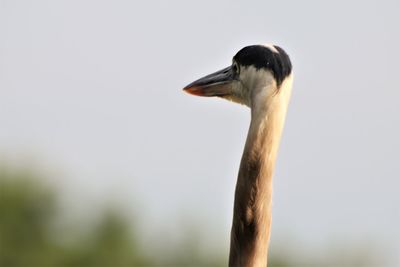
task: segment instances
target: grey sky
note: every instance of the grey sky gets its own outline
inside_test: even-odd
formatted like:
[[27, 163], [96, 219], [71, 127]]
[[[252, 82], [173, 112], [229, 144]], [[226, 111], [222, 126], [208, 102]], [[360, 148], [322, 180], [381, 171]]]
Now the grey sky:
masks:
[[400, 60], [399, 1], [205, 1], [77, 1], [0, 1], [0, 155], [5, 161], [20, 162], [33, 157], [43, 169], [61, 173], [55, 182], [65, 192], [67, 205], [72, 210], [90, 210], [95, 203], [111, 199], [137, 212], [145, 221], [149, 232], [156, 233], [168, 228], [174, 235], [175, 226], [186, 220], [211, 230], [206, 238], [215, 240], [216, 246], [228, 244], [234, 186], [249, 121], [249, 109], [222, 100], [191, 97], [181, 92], [182, 87], [193, 80], [230, 64], [232, 56], [244, 45], [269, 42], [282, 46], [292, 58], [295, 75], [293, 94], [282, 141], [274, 184], [274, 214], [272, 243], [284, 240], [311, 250], [338, 242], [376, 242], [372, 247], [384, 247], [390, 263], [399, 262], [400, 238], [400, 173], [399, 156], [400, 146], [398, 65]]

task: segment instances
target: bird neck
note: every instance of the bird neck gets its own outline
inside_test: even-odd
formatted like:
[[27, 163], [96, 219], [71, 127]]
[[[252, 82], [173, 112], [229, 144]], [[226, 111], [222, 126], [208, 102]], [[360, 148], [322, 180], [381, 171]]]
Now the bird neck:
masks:
[[265, 97], [258, 95], [256, 101], [252, 101], [251, 111], [252, 117], [238, 176], [235, 194], [234, 213], [231, 236], [231, 246], [229, 262], [229, 266], [267, 266], [268, 248], [269, 244], [272, 212], [272, 180], [277, 153], [286, 113], [288, 102], [290, 96], [291, 82], [287, 82], [282, 85], [278, 91], [274, 90], [272, 95], [266, 95], [273, 90], [263, 90], [267, 92]]

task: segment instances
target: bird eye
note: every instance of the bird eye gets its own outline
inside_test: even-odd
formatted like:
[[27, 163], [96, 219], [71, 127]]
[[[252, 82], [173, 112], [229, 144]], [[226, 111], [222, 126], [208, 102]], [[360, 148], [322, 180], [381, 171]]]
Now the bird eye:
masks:
[[232, 67], [233, 71], [235, 74], [239, 74], [239, 69], [240, 71], [239, 66], [237, 63], [237, 62], [234, 61], [232, 64], [233, 64]]

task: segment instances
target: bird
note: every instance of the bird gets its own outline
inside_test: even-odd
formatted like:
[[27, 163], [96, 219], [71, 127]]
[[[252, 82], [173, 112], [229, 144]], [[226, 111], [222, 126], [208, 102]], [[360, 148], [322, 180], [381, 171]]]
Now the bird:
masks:
[[231, 64], [227, 67], [194, 81], [183, 88], [185, 92], [196, 96], [217, 97], [229, 100], [246, 106], [250, 108], [251, 119], [237, 178], [235, 192], [229, 254], [229, 266], [251, 267], [268, 266], [268, 251], [271, 231], [272, 213], [272, 182], [277, 155], [293, 84], [292, 63], [287, 53], [278, 45], [264, 44], [262, 45], [249, 45], [239, 50], [234, 56]]

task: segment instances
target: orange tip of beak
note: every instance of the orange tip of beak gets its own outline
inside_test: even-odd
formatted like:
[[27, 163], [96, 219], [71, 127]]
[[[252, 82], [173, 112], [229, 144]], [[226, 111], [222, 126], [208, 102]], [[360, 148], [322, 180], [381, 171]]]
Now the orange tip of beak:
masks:
[[201, 96], [205, 96], [204, 92], [201, 87], [193, 86], [195, 87], [186, 87], [182, 90], [185, 92], [192, 95]]

